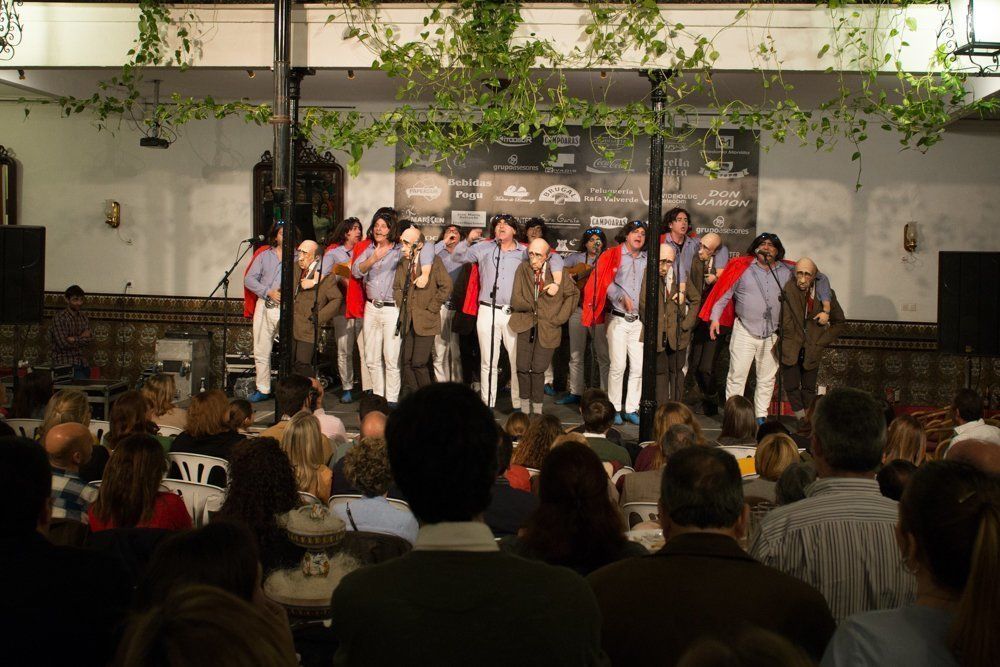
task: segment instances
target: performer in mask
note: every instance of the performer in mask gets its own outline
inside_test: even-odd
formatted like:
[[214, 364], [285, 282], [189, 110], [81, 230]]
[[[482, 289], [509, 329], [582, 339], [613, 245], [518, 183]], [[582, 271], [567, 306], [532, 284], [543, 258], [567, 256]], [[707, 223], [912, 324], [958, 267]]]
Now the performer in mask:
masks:
[[[717, 415], [719, 402], [717, 395], [715, 370], [718, 354], [717, 340], [710, 336], [709, 323], [698, 318], [692, 336], [689, 360], [689, 373], [693, 374], [702, 395], [702, 411], [709, 416]], [[729, 260], [729, 252], [717, 233], [711, 232], [704, 235], [699, 243], [697, 252], [692, 260], [688, 274], [689, 279], [700, 293], [703, 300], [708, 298]], [[726, 327], [719, 332], [727, 336], [730, 328]]]
[[297, 286], [293, 310], [294, 372], [307, 377], [315, 377], [313, 362], [316, 340], [317, 329], [330, 324], [343, 303], [343, 295], [336, 284], [336, 278], [328, 276], [321, 279], [319, 258], [317, 257], [318, 245], [315, 241], [305, 240], [298, 246], [298, 263], [301, 273]]

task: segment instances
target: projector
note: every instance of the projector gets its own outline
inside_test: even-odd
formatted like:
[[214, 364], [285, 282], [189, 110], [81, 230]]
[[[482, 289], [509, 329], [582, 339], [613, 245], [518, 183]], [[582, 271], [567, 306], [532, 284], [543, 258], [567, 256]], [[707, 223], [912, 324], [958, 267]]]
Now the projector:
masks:
[[165, 139], [158, 137], [142, 137], [140, 140], [140, 146], [145, 147], [165, 149], [169, 148], [170, 142]]

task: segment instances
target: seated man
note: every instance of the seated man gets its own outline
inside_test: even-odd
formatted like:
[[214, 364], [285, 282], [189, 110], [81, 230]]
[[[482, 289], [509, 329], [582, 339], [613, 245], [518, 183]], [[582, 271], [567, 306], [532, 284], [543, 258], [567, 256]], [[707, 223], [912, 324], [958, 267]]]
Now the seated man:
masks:
[[79, 469], [90, 460], [94, 444], [94, 439], [88, 428], [79, 423], [65, 423], [54, 426], [46, 433], [44, 446], [52, 472], [52, 508], [51, 515], [53, 519], [67, 519], [88, 524], [87, 507], [98, 497], [96, 488], [85, 483], [79, 476]]
[[280, 415], [280, 420], [260, 434], [261, 437], [271, 437], [280, 441], [292, 416], [304, 410], [313, 414], [319, 422], [322, 433], [334, 444], [346, 440], [346, 431], [342, 420], [333, 415], [326, 414], [322, 409], [323, 389], [318, 380], [294, 373], [279, 380], [275, 388], [275, 412]]
[[815, 587], [823, 593], [837, 622], [857, 612], [898, 607], [914, 599], [916, 580], [906, 571], [899, 556], [895, 530], [898, 519], [898, 502], [882, 496], [875, 478], [885, 444], [886, 426], [880, 407], [870, 395], [855, 389], [835, 388], [819, 402], [813, 415], [812, 450], [818, 479], [807, 488], [805, 499], [775, 509], [766, 515], [750, 548], [752, 556]]
[[993, 443], [974, 439], [965, 439], [950, 446], [946, 454], [947, 460], [965, 462], [984, 472], [994, 475], [1000, 475], [1000, 448]]
[[[600, 400], [609, 400], [607, 392], [599, 388], [591, 388], [584, 390], [579, 403], [581, 416], [589, 410], [589, 405], [593, 402]], [[617, 445], [623, 445], [623, 439], [621, 433], [612, 426], [604, 433], [604, 437]], [[586, 428], [585, 424], [581, 424], [569, 431], [574, 432], [582, 433], [586, 432]]]
[[538, 505], [538, 497], [530, 492], [513, 488], [505, 475], [509, 468], [513, 449], [512, 438], [503, 432], [498, 447], [498, 474], [493, 486], [492, 499], [484, 515], [484, 520], [496, 537], [515, 535]]
[[0, 491], [4, 495], [0, 504], [0, 584], [4, 597], [0, 610], [0, 625], [5, 633], [4, 650], [10, 664], [46, 664], [107, 665], [114, 655], [115, 632], [124, 617], [131, 595], [129, 580], [120, 561], [104, 553], [70, 547], [54, 546], [44, 537], [51, 522], [51, 490], [52, 476], [45, 452], [37, 443], [21, 438], [0, 438]]
[[742, 626], [753, 625], [777, 633], [805, 650], [815, 660], [819, 659], [835, 628], [831, 614], [821, 594], [800, 580], [754, 561], [737, 543], [746, 531], [750, 511], [743, 501], [741, 476], [735, 458], [719, 448], [691, 447], [672, 455], [664, 471], [659, 502], [660, 520], [667, 543], [661, 550], [649, 556], [623, 560], [594, 572], [587, 578], [596, 593], [603, 619], [602, 644], [614, 665], [674, 665], [691, 645], [702, 637], [726, 637]]
[[951, 440], [952, 445], [966, 439], [975, 439], [1000, 445], [1000, 430], [996, 427], [985, 423], [983, 416], [983, 402], [976, 390], [966, 388], [958, 390], [952, 404], [953, 416], [955, 423], [955, 434]]
[[606, 435], [611, 428], [615, 415], [615, 408], [607, 398], [588, 401], [581, 411], [584, 429], [583, 435], [589, 445], [603, 462], [617, 462], [621, 466], [631, 466], [632, 462], [631, 457], [625, 449], [609, 440]]
[[499, 433], [491, 410], [467, 387], [451, 383], [434, 383], [404, 398], [390, 417], [387, 432], [391, 469], [421, 526], [412, 553], [347, 574], [334, 591], [331, 604], [334, 637], [339, 641], [334, 665], [375, 664], [514, 664], [526, 661], [548, 665], [586, 665], [606, 662], [599, 643], [600, 617], [592, 592], [578, 576], [569, 571], [500, 552], [488, 527], [482, 521], [497, 474], [497, 448]]

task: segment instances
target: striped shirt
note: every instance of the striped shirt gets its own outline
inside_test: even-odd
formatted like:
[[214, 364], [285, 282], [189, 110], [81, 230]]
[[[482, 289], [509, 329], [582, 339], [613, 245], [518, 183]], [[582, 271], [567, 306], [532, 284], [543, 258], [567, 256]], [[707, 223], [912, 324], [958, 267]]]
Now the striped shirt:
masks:
[[898, 503], [882, 496], [874, 479], [844, 478], [823, 478], [808, 486], [806, 499], [773, 510], [764, 519], [750, 547], [750, 555], [766, 565], [772, 566], [813, 586], [823, 594], [838, 622], [855, 613], [872, 610], [895, 608], [913, 600], [915, 593], [915, 578], [904, 570], [895, 539], [894, 528], [898, 518]]
[[97, 489], [83, 482], [78, 475], [63, 469], [52, 467], [52, 487], [51, 491], [52, 503], [52, 510], [51, 515], [53, 519], [69, 519], [88, 524], [87, 510], [90, 505], [97, 497]]

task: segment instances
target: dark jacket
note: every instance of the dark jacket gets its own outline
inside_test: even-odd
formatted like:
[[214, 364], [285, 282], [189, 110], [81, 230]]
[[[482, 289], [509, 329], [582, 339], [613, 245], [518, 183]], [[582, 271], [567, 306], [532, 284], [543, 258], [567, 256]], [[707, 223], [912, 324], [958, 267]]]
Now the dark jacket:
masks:
[[[688, 307], [681, 320], [680, 335], [678, 339], [677, 321], [679, 306], [673, 298], [679, 292], [679, 283], [675, 280], [671, 290], [671, 299], [665, 303], [664, 294], [665, 286], [662, 278], [657, 281], [658, 285], [657, 298], [659, 306], [658, 313], [658, 328], [656, 336], [657, 351], [665, 351], [664, 335], [671, 350], [679, 350], [686, 349], [690, 343], [691, 334], [698, 320], [698, 316], [701, 294], [694, 281], [690, 280], [686, 281], [686, 300]], [[640, 317], [645, 315], [646, 280], [644, 275], [640, 292], [639, 311]], [[644, 326], [640, 339], [644, 340], [646, 328], [643, 316]]]
[[329, 325], [335, 315], [341, 311], [344, 300], [343, 293], [339, 287], [337, 277], [331, 273], [318, 284], [318, 301], [316, 292], [317, 287], [299, 289], [295, 297], [294, 305], [293, 332], [293, 339], [307, 343], [315, 343], [315, 329], [312, 316], [314, 306], [317, 308], [319, 327]]
[[484, 520], [496, 537], [515, 535], [538, 505], [538, 497], [531, 493], [518, 489], [512, 488], [508, 480], [501, 475], [494, 483], [491, 502], [484, 514]]
[[743, 627], [755, 626], [777, 633], [802, 648], [816, 661], [820, 658], [835, 628], [831, 613], [823, 596], [804, 582], [755, 561], [729, 536], [703, 533], [676, 536], [655, 554], [612, 564], [590, 575], [588, 580], [596, 594], [603, 618], [602, 643], [614, 665], [674, 665], [694, 642], [706, 636], [732, 639]]
[[[546, 349], [558, 348], [562, 339], [562, 325], [568, 321], [579, 301], [579, 291], [571, 276], [564, 270], [559, 291], [553, 297], [540, 290], [536, 299], [534, 285], [534, 273], [528, 261], [523, 261], [515, 273], [511, 299], [512, 313], [509, 322], [509, 326], [513, 332], [520, 334], [528, 331], [537, 324], [540, 345]], [[550, 267], [546, 263], [544, 282], [546, 286], [554, 281]]]
[[781, 331], [781, 363], [785, 365], [797, 364], [800, 351], [805, 350], [803, 366], [806, 371], [819, 367], [824, 349], [836, 340], [846, 325], [845, 316], [835, 294], [831, 289], [831, 307], [829, 326], [821, 326], [813, 317], [822, 311], [822, 303], [818, 297], [814, 298], [806, 318], [807, 293], [797, 287], [794, 279], [789, 279], [783, 290], [785, 298]]
[[[452, 290], [452, 281], [440, 259], [436, 257], [433, 262], [428, 282], [424, 288], [417, 288], [413, 281], [407, 279], [410, 268], [410, 260], [401, 256], [394, 278], [393, 293], [395, 303], [399, 309], [400, 327], [400, 334], [408, 332], [412, 320], [414, 333], [420, 336], [432, 336], [439, 335], [441, 331], [441, 307], [450, 297]], [[408, 287], [406, 296], [403, 292], [404, 286]]]

